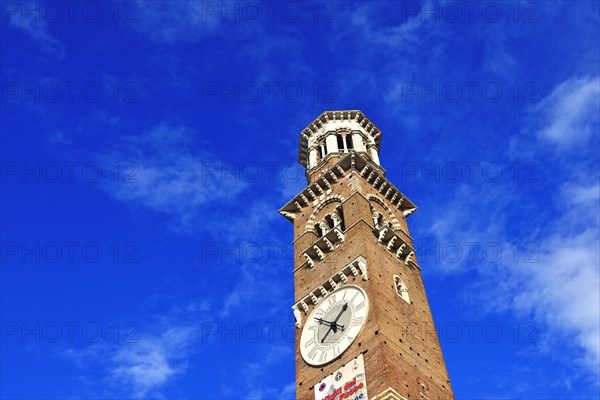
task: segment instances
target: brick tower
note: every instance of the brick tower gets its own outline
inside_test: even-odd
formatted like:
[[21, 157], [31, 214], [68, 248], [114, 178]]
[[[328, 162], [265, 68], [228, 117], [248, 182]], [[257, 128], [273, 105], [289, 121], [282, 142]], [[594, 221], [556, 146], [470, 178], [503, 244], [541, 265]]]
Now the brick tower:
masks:
[[296, 396], [298, 400], [387, 399], [450, 399], [454, 398], [421, 276], [406, 218], [418, 208], [385, 178], [385, 170], [380, 166], [378, 154], [382, 132], [359, 110], [323, 112], [300, 133], [299, 162], [305, 167], [308, 186], [282, 208], [279, 212], [294, 224], [294, 266], [295, 302], [292, 307], [296, 321]]

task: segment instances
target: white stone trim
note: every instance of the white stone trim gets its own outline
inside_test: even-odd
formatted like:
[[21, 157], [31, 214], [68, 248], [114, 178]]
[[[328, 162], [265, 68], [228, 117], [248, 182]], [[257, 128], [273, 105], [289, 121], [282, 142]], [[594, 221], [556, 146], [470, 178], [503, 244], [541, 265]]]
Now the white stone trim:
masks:
[[415, 251], [410, 244], [394, 231], [386, 226], [383, 226], [377, 237], [377, 242], [385, 246], [387, 250], [395, 254], [398, 259], [404, 263], [407, 267], [414, 266], [421, 269], [413, 260], [415, 255]]
[[390, 218], [392, 223], [393, 229], [401, 229], [401, 226], [396, 216], [386, 203], [378, 196], [374, 194], [370, 193], [366, 195], [367, 200], [370, 202], [376, 203], [384, 209], [388, 214], [389, 218]]
[[311, 214], [307, 221], [304, 231], [305, 233], [309, 231], [313, 231], [314, 233], [313, 226], [316, 224], [315, 219], [322, 209], [328, 205], [335, 202], [340, 203], [340, 205], [345, 201], [344, 197], [338, 194], [334, 194], [336, 195], [331, 195], [324, 198], [318, 203], [318, 205]]
[[302, 252], [303, 256], [307, 261], [298, 268], [301, 268], [306, 265], [309, 268], [314, 268], [316, 261], [323, 261], [327, 254], [344, 243], [344, 235], [338, 227], [336, 227], [325, 233], [325, 235], [319, 238], [306, 249]]

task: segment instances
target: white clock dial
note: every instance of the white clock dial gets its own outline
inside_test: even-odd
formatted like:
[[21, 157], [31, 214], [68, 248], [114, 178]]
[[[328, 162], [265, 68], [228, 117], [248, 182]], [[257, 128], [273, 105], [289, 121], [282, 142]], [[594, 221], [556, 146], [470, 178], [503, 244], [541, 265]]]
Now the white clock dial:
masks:
[[359, 286], [348, 285], [340, 288], [331, 293], [318, 304], [308, 318], [303, 328], [300, 340], [300, 348], [301, 354], [306, 363], [313, 366], [318, 366], [328, 363], [337, 357], [348, 348], [358, 335], [366, 322], [368, 311], [368, 300], [366, 294]]

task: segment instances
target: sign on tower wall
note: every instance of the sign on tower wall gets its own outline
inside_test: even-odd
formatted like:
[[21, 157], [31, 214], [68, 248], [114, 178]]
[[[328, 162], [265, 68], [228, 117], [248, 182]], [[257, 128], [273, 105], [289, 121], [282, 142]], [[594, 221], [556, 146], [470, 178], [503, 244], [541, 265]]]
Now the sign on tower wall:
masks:
[[347, 363], [332, 374], [328, 376], [314, 386], [315, 396], [315, 400], [368, 400], [366, 379], [363, 356], [361, 353], [360, 355]]

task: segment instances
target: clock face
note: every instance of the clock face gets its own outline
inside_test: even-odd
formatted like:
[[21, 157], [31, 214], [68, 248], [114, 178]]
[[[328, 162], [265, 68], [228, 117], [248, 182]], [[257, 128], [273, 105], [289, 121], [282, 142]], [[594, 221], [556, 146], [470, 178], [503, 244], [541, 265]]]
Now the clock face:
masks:
[[365, 324], [368, 312], [368, 300], [364, 291], [357, 286], [348, 285], [334, 291], [321, 301], [315, 308], [304, 325], [300, 340], [300, 349], [302, 357], [309, 365], [318, 366], [328, 363], [337, 357], [347, 349], [358, 335]]

